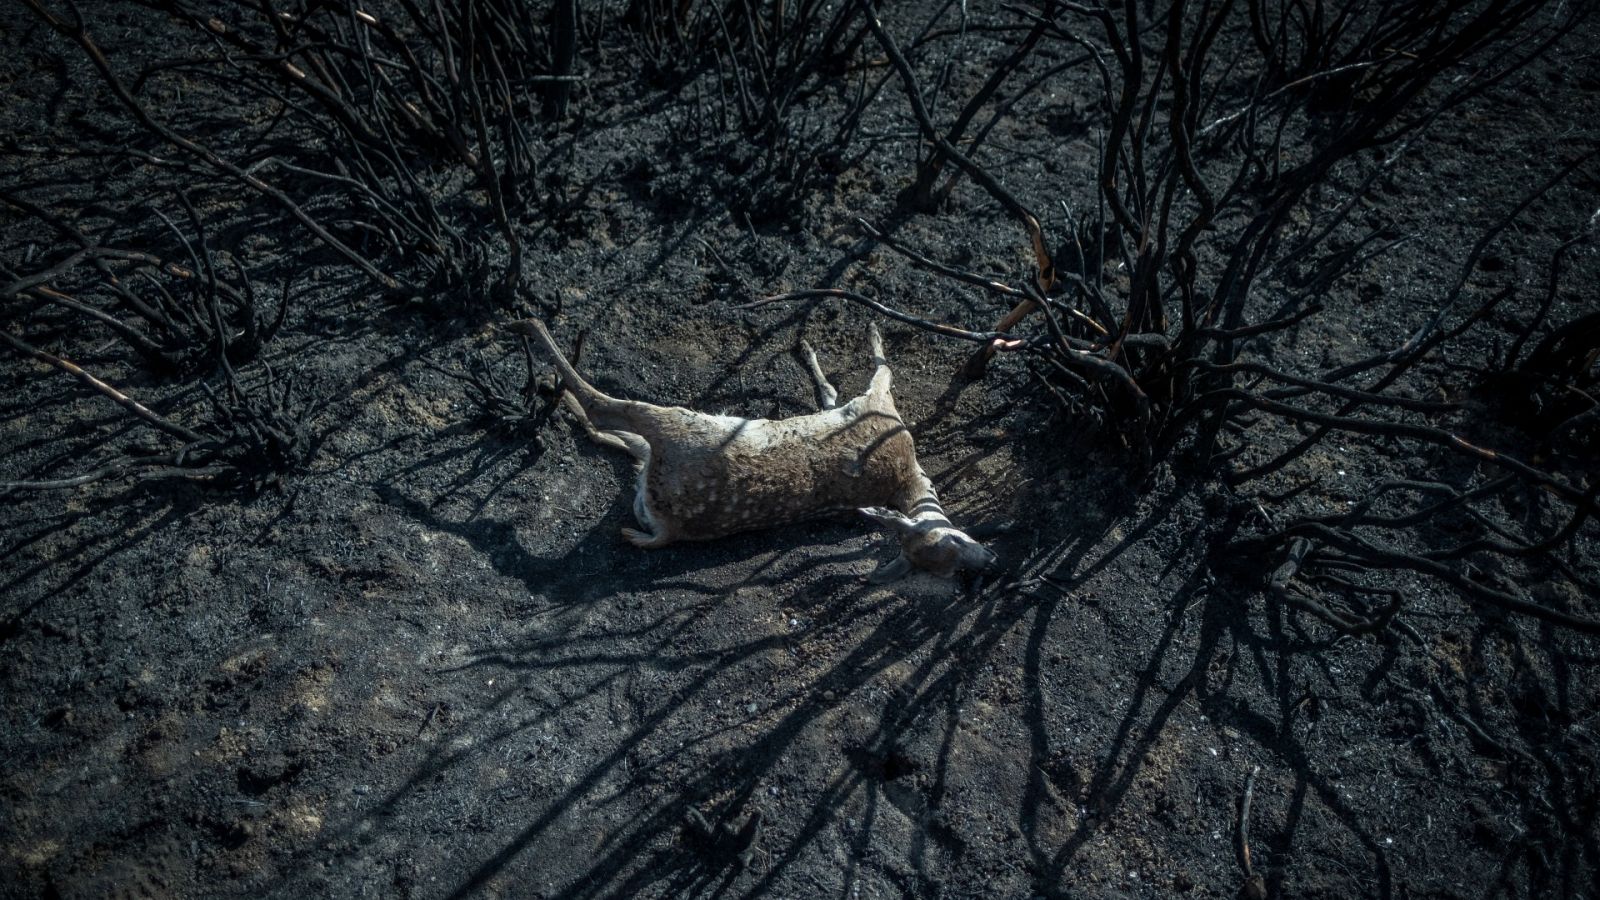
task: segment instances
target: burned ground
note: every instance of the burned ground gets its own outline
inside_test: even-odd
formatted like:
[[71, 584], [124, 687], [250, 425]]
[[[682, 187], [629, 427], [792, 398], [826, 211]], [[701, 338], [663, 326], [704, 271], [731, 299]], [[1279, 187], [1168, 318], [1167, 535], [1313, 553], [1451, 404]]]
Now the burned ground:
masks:
[[[1406, 364], [1391, 382], [1338, 381], [1364, 397], [1264, 388], [1260, 370], [1159, 394], [1160, 364], [1128, 365], [1158, 411], [1141, 432], [1117, 391], [1041, 352], [998, 353], [981, 379], [958, 376], [973, 347], [838, 298], [738, 308], [782, 291], [842, 287], [923, 319], [983, 332], [1016, 300], [921, 268], [892, 244], [1011, 285], [1040, 284], [1040, 260], [1008, 204], [968, 176], [931, 203], [913, 188], [927, 150], [888, 45], [842, 4], [777, 4], [736, 41], [697, 3], [700, 42], [660, 32], [663, 3], [582, 7], [567, 113], [523, 104], [521, 164], [489, 151], [496, 189], [441, 151], [394, 225], [368, 229], [272, 145], [326, 139], [273, 124], [284, 107], [233, 82], [187, 4], [85, 5], [88, 30], [120, 74], [165, 124], [281, 187], [380, 278], [310, 234], [282, 204], [137, 123], [75, 41], [27, 3], [0, 25], [6, 130], [1, 146], [4, 367], [0, 367], [0, 754], [0, 893], [19, 896], [1589, 896], [1600, 859], [1600, 706], [1594, 401], [1595, 222], [1600, 76], [1594, 21], [1553, 3], [1429, 77], [1399, 119], [1406, 133], [1347, 154], [1292, 197], [1267, 183], [1226, 193], [1207, 235], [1237, 233], [1278, 197], [1273, 264], [1261, 267], [1233, 322], [1134, 321], [1139, 284], [1122, 245], [1093, 275], [1129, 335], [1189, 335], [1288, 321], [1239, 344], [1236, 359], [1313, 381], [1383, 353]], [[496, 324], [544, 315], [563, 341], [584, 333], [580, 368], [613, 393], [710, 411], [777, 418], [815, 408], [794, 347], [805, 336], [845, 396], [866, 383], [866, 323], [884, 327], [899, 406], [953, 518], [986, 534], [1007, 568], [973, 583], [865, 580], [891, 547], [856, 521], [824, 521], [645, 553], [627, 545], [633, 470], [556, 409], [546, 367]], [[1059, 240], [1062, 205], [1092, 211], [1110, 104], [1082, 46], [1046, 35], [958, 142]], [[879, 11], [944, 130], [1044, 11], [1102, 40], [1062, 4], [884, 6]], [[1221, 147], [1229, 168], [1256, 151], [1264, 172], [1303, 163], [1340, 124], [1325, 93], [1378, 97], [1386, 83], [1268, 76], [1240, 9], [1211, 50], [1209, 122], [1262, 98], [1299, 97], [1266, 148]], [[88, 245], [148, 253], [182, 269], [151, 269], [221, 313], [152, 326], [91, 265], [58, 266]], [[815, 35], [842, 15], [838, 60], [811, 61], [780, 110], [759, 24], [811, 10]], [[71, 360], [195, 441], [133, 414], [30, 351]], [[1203, 238], [1192, 263], [1205, 281], [1249, 247]], [[83, 306], [108, 312], [160, 346], [143, 347]], [[1155, 71], [1164, 6], [1142, 32]], [[541, 5], [529, 41], [560, 43]], [[235, 32], [253, 7], [217, 5]], [[1455, 18], [1518, 4], [1455, 4]]]

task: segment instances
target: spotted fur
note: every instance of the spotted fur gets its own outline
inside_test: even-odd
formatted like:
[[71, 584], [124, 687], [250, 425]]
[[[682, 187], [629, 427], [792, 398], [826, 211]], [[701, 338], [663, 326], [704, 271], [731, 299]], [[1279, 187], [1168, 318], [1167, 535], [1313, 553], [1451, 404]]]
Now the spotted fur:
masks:
[[875, 371], [867, 391], [839, 407], [809, 345], [804, 348], [825, 408], [813, 414], [777, 420], [710, 415], [687, 409], [612, 398], [592, 386], [567, 362], [542, 321], [531, 319], [510, 324], [507, 329], [535, 337], [556, 365], [566, 387], [565, 401], [595, 441], [630, 452], [641, 466], [633, 512], [642, 530], [623, 529], [625, 537], [639, 547], [654, 548], [685, 540], [708, 540], [747, 530], [761, 529], [840, 511], [857, 510], [901, 539], [903, 555], [879, 571], [889, 578], [918, 567], [946, 577], [959, 570], [986, 568], [995, 556], [950, 522], [916, 457], [913, 438], [895, 407], [891, 391], [892, 377], [876, 327], [870, 331]]

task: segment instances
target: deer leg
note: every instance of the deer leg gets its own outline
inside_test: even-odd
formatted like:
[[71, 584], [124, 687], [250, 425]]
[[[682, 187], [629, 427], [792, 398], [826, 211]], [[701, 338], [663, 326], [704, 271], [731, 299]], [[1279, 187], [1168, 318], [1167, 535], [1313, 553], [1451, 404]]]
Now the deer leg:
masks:
[[869, 327], [869, 339], [872, 356], [872, 361], [875, 367], [869, 388], [869, 393], [880, 394], [887, 394], [892, 388], [892, 374], [888, 364], [881, 335], [875, 323]]
[[630, 528], [621, 528], [621, 533], [627, 541], [636, 547], [643, 549], [656, 549], [670, 544], [673, 540], [664, 533], [649, 534]]
[[650, 445], [642, 436], [628, 431], [615, 430], [606, 432], [597, 432], [601, 441], [609, 446], [616, 446], [633, 456], [640, 465], [641, 469], [647, 465], [650, 457]]
[[605, 431], [591, 430], [588, 435], [593, 441], [602, 445], [627, 452], [638, 458], [635, 448], [629, 444], [627, 437], [638, 437], [628, 432], [620, 431]]
[[643, 438], [630, 433], [618, 432], [630, 445], [629, 449], [640, 461], [633, 509], [634, 515], [641, 529], [625, 528], [621, 529], [623, 536], [634, 546], [646, 549], [653, 549], [672, 543], [676, 538], [675, 528], [668, 522], [663, 521], [650, 506], [649, 480], [651, 456], [651, 447]]
[[828, 381], [821, 368], [816, 354], [812, 346], [802, 338], [800, 346], [807, 367], [816, 384], [819, 396], [819, 405], [822, 410], [827, 410], [835, 408], [838, 398], [837, 391]]
[[607, 433], [597, 430], [584, 408], [570, 391], [563, 391], [561, 399], [568, 411], [579, 423], [591, 440], [606, 446], [618, 447], [620, 442], [612, 438]]
[[642, 463], [649, 460], [649, 445], [640, 435], [621, 430], [608, 430], [604, 431], [597, 429], [582, 407], [571, 393], [564, 392], [562, 398], [567, 409], [578, 421], [590, 439], [599, 444], [626, 452]]
[[638, 464], [638, 485], [633, 507], [635, 518], [642, 527], [653, 533], [627, 528], [622, 529], [623, 536], [636, 547], [649, 548], [659, 547], [671, 542], [671, 537], [661, 528], [649, 507], [647, 481], [652, 448], [643, 437], [635, 433], [619, 430], [601, 431], [595, 427], [580, 405], [569, 392], [563, 397], [569, 409], [580, 422], [591, 439], [597, 443], [625, 451], [634, 457]]

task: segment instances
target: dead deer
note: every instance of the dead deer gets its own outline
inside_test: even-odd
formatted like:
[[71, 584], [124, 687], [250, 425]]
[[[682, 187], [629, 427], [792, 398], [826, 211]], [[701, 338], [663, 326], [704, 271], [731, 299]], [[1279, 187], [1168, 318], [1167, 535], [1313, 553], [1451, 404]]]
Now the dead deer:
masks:
[[721, 416], [611, 397], [592, 386], [569, 364], [541, 320], [529, 319], [506, 325], [508, 330], [536, 338], [555, 364], [565, 386], [564, 401], [594, 441], [632, 454], [640, 468], [633, 511], [642, 530], [621, 529], [627, 540], [640, 548], [659, 548], [681, 540], [705, 540], [852, 509], [898, 537], [902, 554], [873, 573], [873, 581], [887, 581], [919, 568], [942, 577], [989, 568], [996, 556], [950, 522], [917, 459], [912, 436], [895, 407], [891, 391], [892, 376], [876, 326], [869, 331], [875, 373], [866, 392], [841, 406], [809, 343], [801, 344], [807, 367], [817, 384], [822, 412], [779, 420]]

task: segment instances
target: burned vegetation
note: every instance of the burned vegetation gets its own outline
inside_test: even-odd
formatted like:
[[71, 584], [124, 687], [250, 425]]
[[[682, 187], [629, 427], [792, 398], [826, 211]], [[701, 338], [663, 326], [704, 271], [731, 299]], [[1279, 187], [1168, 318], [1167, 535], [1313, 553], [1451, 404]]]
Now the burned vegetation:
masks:
[[[0, 164], [0, 670], [9, 703], [0, 721], [0, 883], [21, 895], [774, 896], [1587, 896], [1600, 868], [1600, 300], [1600, 59], [1591, 4], [1510, 0], [876, 3], [871, 0], [376, 0], [372, 3], [10, 0]], [[885, 328], [904, 416], [940, 496], [1004, 566], [964, 586], [866, 581], [878, 548], [860, 526], [828, 521], [645, 554], [620, 540], [629, 470], [588, 447], [543, 359], [500, 325], [530, 315], [549, 321], [597, 383], [617, 396], [774, 419], [811, 409], [800, 339], [848, 359], [867, 321]]]

